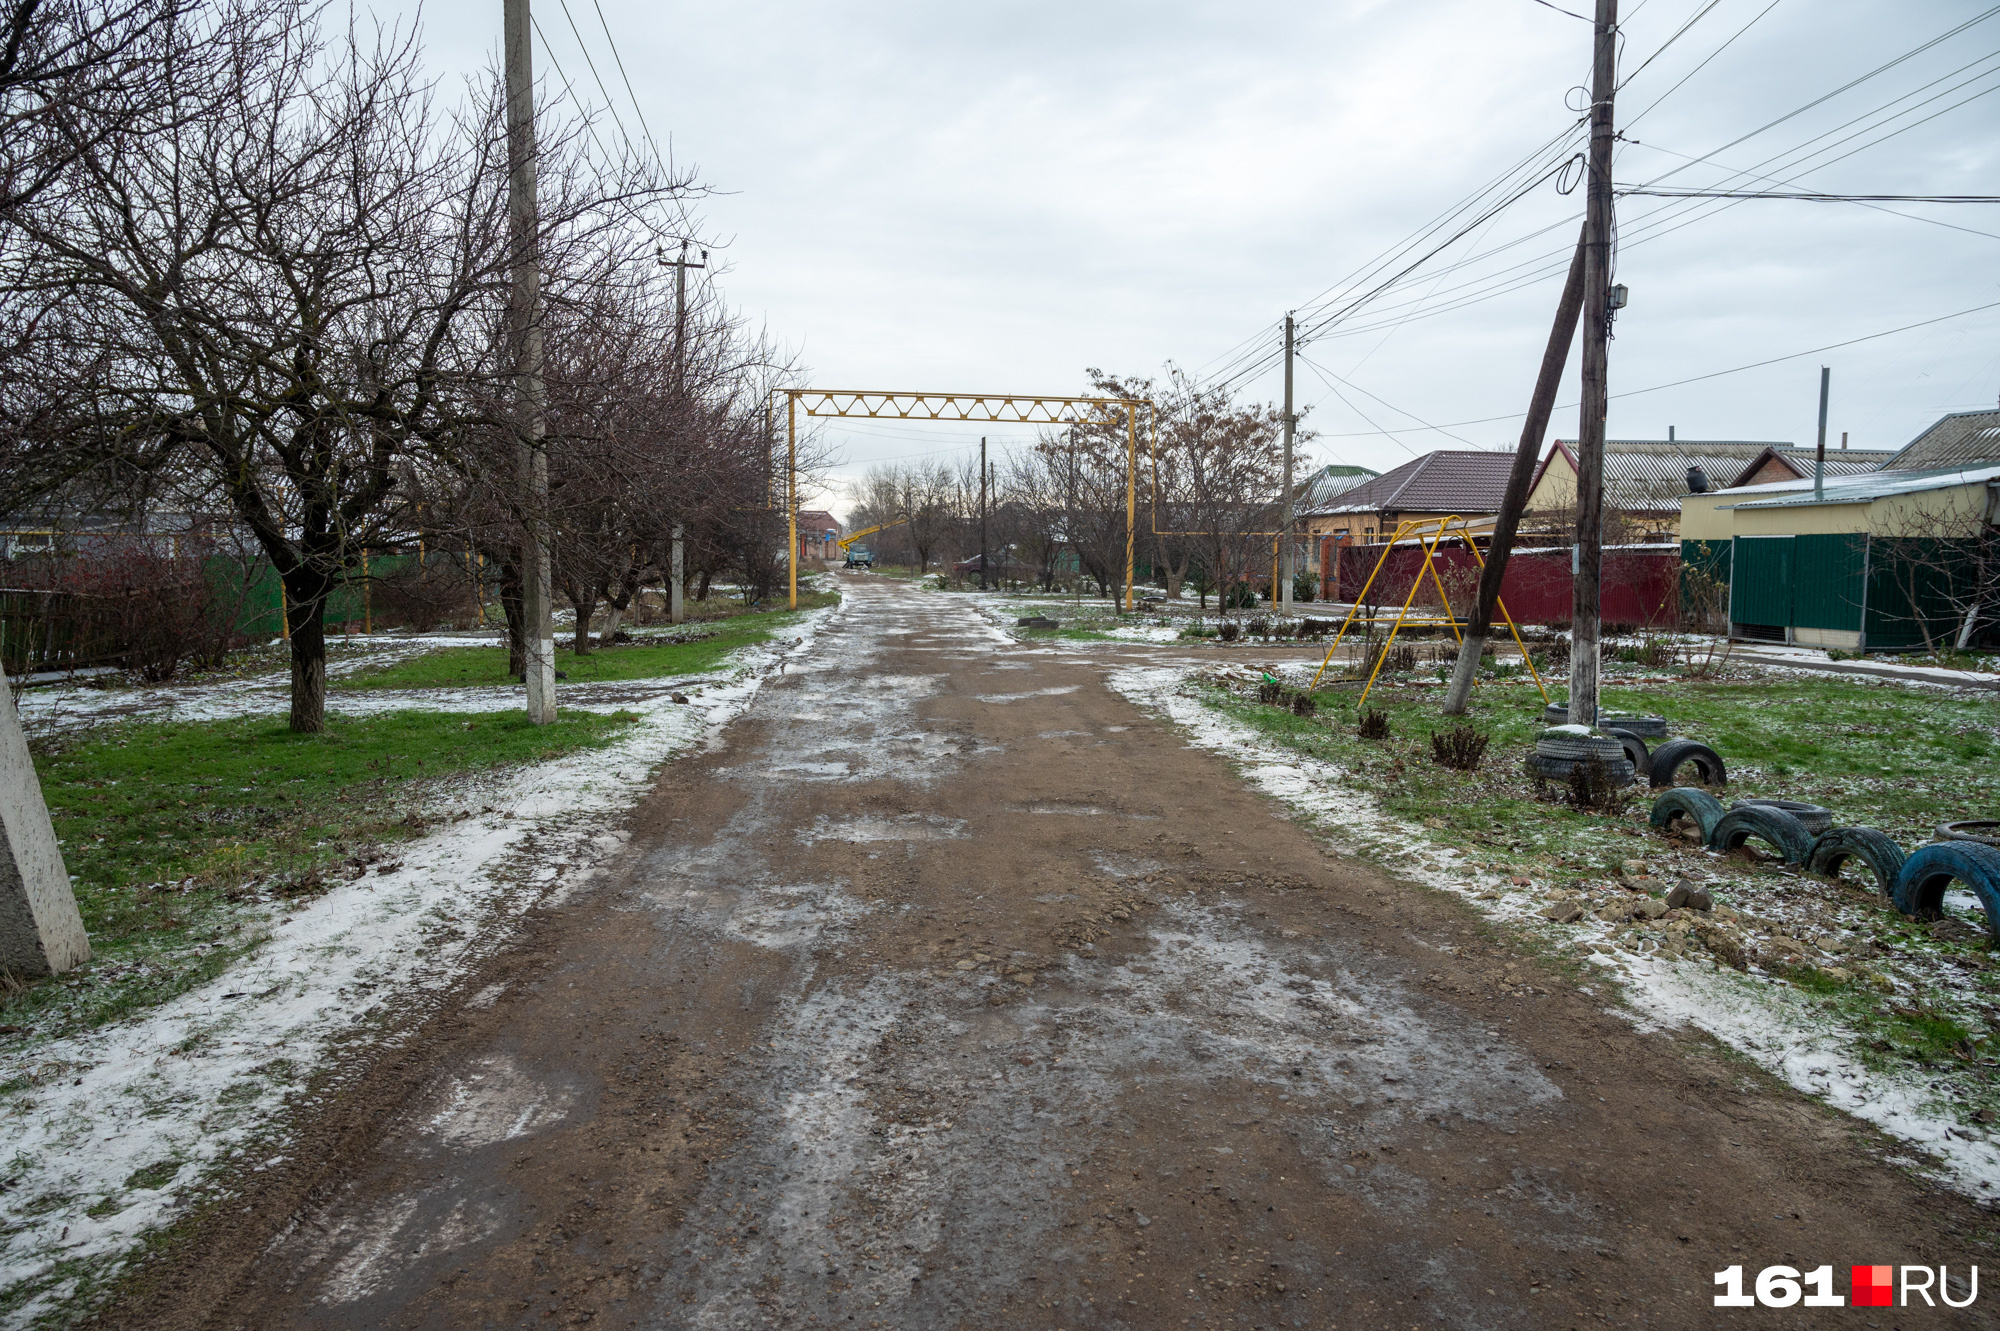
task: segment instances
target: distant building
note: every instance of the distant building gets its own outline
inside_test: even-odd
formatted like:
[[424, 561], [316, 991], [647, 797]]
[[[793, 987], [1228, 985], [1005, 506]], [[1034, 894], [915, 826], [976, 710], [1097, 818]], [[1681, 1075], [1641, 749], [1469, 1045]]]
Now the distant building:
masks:
[[1308, 483], [1308, 500], [1300, 505], [1304, 530], [1312, 538], [1334, 538], [1336, 544], [1364, 544], [1387, 540], [1401, 521], [1455, 515], [1468, 518], [1490, 517], [1499, 511], [1512, 461], [1512, 453], [1465, 450], [1439, 450], [1422, 456], [1389, 471], [1336, 490], [1333, 486], [1347, 477], [1330, 478], [1324, 492], [1310, 489], [1318, 477]]
[[[1711, 490], [1734, 484], [1747, 470], [1772, 472], [1768, 480], [1811, 478], [1813, 451], [1784, 442], [1756, 441], [1640, 440], [1605, 440], [1603, 468], [1604, 504], [1637, 526], [1640, 540], [1672, 540], [1679, 531], [1682, 497], [1690, 493], [1689, 469], [1699, 469]], [[1531, 529], [1555, 515], [1560, 526], [1573, 527], [1577, 476], [1576, 441], [1557, 439], [1540, 465], [1524, 507], [1524, 525]], [[1841, 472], [1876, 469], [1890, 454], [1881, 451], [1850, 450]], [[1835, 450], [1828, 450], [1828, 475], [1835, 474]], [[1804, 471], [1798, 470], [1802, 454]]]
[[829, 512], [811, 510], [798, 513], [797, 524], [800, 562], [838, 558], [841, 553], [837, 543], [842, 533], [842, 525]]
[[1934, 470], [1952, 467], [1970, 467], [2000, 464], [2000, 411], [1952, 413], [1939, 420], [1883, 464], [1883, 470]]

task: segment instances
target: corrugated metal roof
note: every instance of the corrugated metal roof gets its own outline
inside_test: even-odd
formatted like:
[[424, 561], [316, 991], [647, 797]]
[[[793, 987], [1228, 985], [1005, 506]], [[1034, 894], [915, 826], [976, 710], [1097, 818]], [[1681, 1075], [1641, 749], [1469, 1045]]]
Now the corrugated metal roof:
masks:
[[1884, 464], [1884, 470], [1923, 470], [2000, 462], [2000, 410], [1948, 414], [1931, 426]]
[[1380, 511], [1475, 514], [1499, 511], [1514, 458], [1511, 451], [1496, 452], [1441, 450], [1424, 455], [1341, 494], [1332, 506], [1311, 511], [1327, 513]]
[[1844, 504], [1863, 503], [1890, 496], [2000, 480], [2000, 460], [1984, 466], [1925, 470], [1880, 470], [1828, 481], [1817, 498], [1810, 481], [1744, 488], [1746, 494], [1757, 491], [1776, 491], [1732, 505], [1719, 506], [1726, 509], [1761, 509], [1822, 504]]
[[1329, 465], [1312, 474], [1300, 487], [1296, 512], [1320, 512], [1331, 506], [1338, 497], [1377, 477], [1379, 473], [1364, 467], [1345, 465]]
[[[1701, 467], [1713, 484], [1725, 484], [1768, 448], [1789, 453], [1795, 446], [1785, 441], [1606, 440], [1604, 458], [1605, 502], [1614, 507], [1644, 511], [1673, 510], [1688, 491], [1686, 473], [1689, 466]], [[1558, 440], [1558, 444], [1573, 457], [1576, 446], [1575, 440]]]

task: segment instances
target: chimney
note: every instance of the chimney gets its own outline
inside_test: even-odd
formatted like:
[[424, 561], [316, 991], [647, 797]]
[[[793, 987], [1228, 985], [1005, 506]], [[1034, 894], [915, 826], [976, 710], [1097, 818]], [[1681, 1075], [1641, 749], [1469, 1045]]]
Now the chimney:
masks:
[[1668, 431], [1668, 442], [1675, 442], [1676, 436], [1676, 427], [1670, 424]]

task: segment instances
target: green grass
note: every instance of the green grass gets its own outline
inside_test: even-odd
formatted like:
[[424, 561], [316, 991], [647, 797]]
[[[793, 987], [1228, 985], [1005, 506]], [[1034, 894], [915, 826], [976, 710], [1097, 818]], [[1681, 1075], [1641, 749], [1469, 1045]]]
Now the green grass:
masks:
[[[798, 621], [788, 610], [745, 612], [673, 631], [681, 640], [648, 645], [644, 642], [600, 648], [580, 658], [559, 637], [555, 667], [572, 683], [605, 682], [670, 677], [715, 670], [729, 653], [767, 639]], [[447, 687], [504, 686], [517, 682], [507, 674], [507, 650], [502, 647], [441, 648], [398, 663], [356, 673], [338, 682], [335, 687], [351, 689], [413, 689]], [[801, 594], [802, 610], [837, 602], [837, 593]]]
[[633, 715], [566, 712], [551, 726], [529, 726], [524, 713], [467, 714], [405, 711], [358, 719], [329, 716], [324, 733], [300, 736], [270, 717], [195, 723], [131, 723], [92, 729], [36, 755], [36, 764], [93, 948], [94, 961], [83, 970], [0, 994], [0, 1026], [90, 1027], [165, 999], [213, 977], [262, 936], [259, 927], [271, 902], [310, 896], [327, 887], [320, 871], [358, 854], [420, 833], [426, 824], [411, 812], [413, 797], [463, 773], [547, 760], [611, 742]]
[[[1716, 876], [1717, 900], [1790, 928], [1811, 923], [1869, 941], [1871, 951], [1839, 974], [1807, 965], [1776, 968], [1800, 996], [1861, 1037], [1856, 1052], [1864, 1061], [1934, 1069], [1940, 1098], [1969, 1107], [2000, 1107], [2000, 1071], [1988, 1065], [1996, 1046], [1978, 1034], [2000, 1028], [2000, 965], [1984, 939], [1965, 927], [1937, 930], [1890, 910], [1860, 869], [1829, 883], [1770, 862], [1718, 857], [1673, 845], [1647, 827], [1651, 793], [1639, 786], [1623, 815], [1581, 812], [1542, 798], [1521, 767], [1541, 726], [1542, 699], [1531, 683], [1489, 682], [1478, 688], [1469, 718], [1441, 717], [1442, 687], [1406, 684], [1373, 692], [1367, 705], [1389, 716], [1390, 738], [1368, 742], [1355, 735], [1357, 686], [1321, 689], [1317, 718], [1301, 718], [1229, 688], [1206, 687], [1203, 700], [1289, 748], [1339, 765], [1387, 811], [1499, 872], [1525, 875], [1559, 893], [1605, 888], [1625, 859], [1645, 860], [1661, 875], [1689, 869]], [[1824, 804], [1840, 826], [1874, 826], [1911, 850], [1947, 819], [2000, 816], [2000, 709], [1989, 696], [1960, 696], [1857, 679], [1771, 673], [1758, 678], [1700, 681], [1659, 677], [1604, 688], [1605, 709], [1665, 715], [1677, 735], [1700, 739], [1721, 752], [1731, 776], [1724, 803], [1753, 795]], [[1493, 738], [1479, 771], [1461, 774], [1432, 763], [1428, 738], [1437, 730], [1468, 722]], [[1883, 973], [1896, 979], [1892, 993], [1877, 982]]]

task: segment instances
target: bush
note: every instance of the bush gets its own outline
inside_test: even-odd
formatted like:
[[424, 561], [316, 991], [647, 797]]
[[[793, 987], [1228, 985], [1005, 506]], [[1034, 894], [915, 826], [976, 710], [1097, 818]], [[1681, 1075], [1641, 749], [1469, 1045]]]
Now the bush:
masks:
[[1298, 627], [1298, 636], [1302, 638], [1310, 637], [1316, 639], [1324, 638], [1326, 634], [1337, 629], [1338, 622], [1330, 620], [1321, 620], [1308, 617], [1301, 620]]
[[1434, 762], [1449, 768], [1468, 772], [1476, 770], [1490, 742], [1489, 736], [1468, 725], [1461, 725], [1451, 729], [1435, 733], [1430, 737]]
[[1363, 674], [1376, 674], [1378, 663], [1381, 671], [1392, 673], [1405, 673], [1415, 670], [1417, 666], [1417, 656], [1415, 648], [1406, 644], [1392, 646], [1385, 642], [1370, 649], [1363, 667]]
[[1302, 572], [1295, 574], [1293, 581], [1293, 601], [1299, 603], [1307, 603], [1315, 600], [1319, 590], [1319, 579], [1310, 573]]
[[1221, 598], [1222, 609], [1254, 609], [1258, 600], [1254, 590], [1247, 582], [1238, 582], [1224, 593]]
[[1617, 785], [1602, 759], [1594, 756], [1584, 762], [1575, 764], [1560, 788], [1562, 801], [1574, 808], [1585, 811], [1593, 810], [1611, 814], [1622, 813], [1633, 798], [1632, 790]]
[[1248, 630], [1253, 637], [1268, 638], [1271, 632], [1271, 621], [1263, 616], [1255, 616], [1248, 622]]
[[[179, 556], [162, 555], [143, 539], [105, 553], [17, 563], [7, 572], [13, 587], [37, 589], [37, 594], [8, 595], [4, 614], [8, 671], [16, 674], [114, 663], [152, 684], [172, 679], [185, 665], [219, 665], [228, 649], [240, 643], [235, 621], [258, 566], [221, 558], [195, 537], [181, 537]], [[211, 573], [213, 567], [236, 572]]]
[[1294, 715], [1304, 718], [1310, 718], [1316, 715], [1317, 705], [1314, 695], [1305, 692], [1301, 692], [1293, 697], [1291, 704], [1291, 709]]
[[1238, 641], [1240, 634], [1240, 627], [1235, 621], [1225, 621], [1218, 627], [1218, 636], [1224, 642], [1232, 643]]
[[1281, 685], [1275, 682], [1268, 681], [1260, 685], [1258, 692], [1258, 700], [1265, 705], [1279, 705], [1283, 699], [1283, 690]]
[[1371, 740], [1384, 740], [1390, 737], [1391, 730], [1387, 714], [1377, 709], [1368, 709], [1361, 716], [1357, 732], [1359, 738]]

